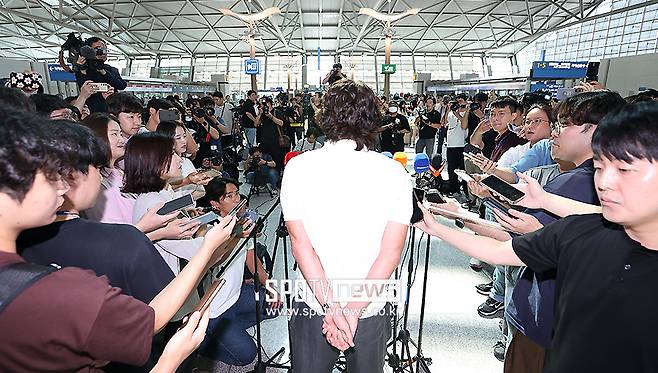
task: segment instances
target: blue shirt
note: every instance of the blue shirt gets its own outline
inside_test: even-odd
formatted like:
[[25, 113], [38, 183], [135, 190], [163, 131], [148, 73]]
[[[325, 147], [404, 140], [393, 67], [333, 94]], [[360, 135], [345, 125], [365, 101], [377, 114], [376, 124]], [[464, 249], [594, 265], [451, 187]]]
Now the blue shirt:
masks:
[[517, 181], [519, 176], [515, 176], [517, 172], [524, 172], [532, 168], [541, 166], [550, 165], [555, 163], [551, 156], [551, 151], [552, 141], [549, 139], [543, 139], [533, 145], [526, 154], [513, 165], [511, 167]]
[[[543, 347], [549, 347], [552, 339], [554, 316], [555, 288], [556, 270], [538, 273], [533, 271], [529, 268], [524, 268], [512, 294], [512, 299], [505, 311], [505, 316], [507, 320], [526, 336]], [[544, 186], [544, 190], [551, 193], [586, 203], [600, 205], [594, 183], [594, 174], [593, 159], [588, 159], [574, 169], [560, 174]], [[536, 218], [545, 226], [560, 218], [543, 210], [525, 210]]]

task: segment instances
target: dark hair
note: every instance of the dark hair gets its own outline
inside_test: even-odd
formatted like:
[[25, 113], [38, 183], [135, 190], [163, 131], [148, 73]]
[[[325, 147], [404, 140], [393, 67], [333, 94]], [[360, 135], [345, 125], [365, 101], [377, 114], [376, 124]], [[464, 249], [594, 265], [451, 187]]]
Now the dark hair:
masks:
[[[536, 92], [529, 92], [524, 94], [521, 100], [521, 104], [523, 108], [529, 111], [530, 107], [537, 104], [546, 104], [550, 102], [550, 98], [551, 96], [550, 92], [544, 92], [538, 91]], [[549, 96], [549, 99], [545, 98]]]
[[219, 91], [216, 91], [212, 93], [212, 97], [221, 98], [222, 98], [224, 97], [223, 93]]
[[333, 66], [334, 70], [335, 69], [337, 68], [342, 69], [342, 64], [340, 63], [335, 63]]
[[498, 109], [509, 108], [511, 113], [520, 112], [521, 106], [518, 101], [510, 96], [505, 96], [497, 99], [490, 104], [490, 107]]
[[89, 115], [80, 123], [92, 130], [98, 138], [102, 139], [102, 141], [106, 144], [107, 148], [108, 160], [112, 159], [111, 158], [111, 150], [109, 141], [108, 136], [108, 125], [110, 121], [114, 121], [119, 124], [118, 118], [113, 115], [105, 113], [97, 112]]
[[199, 106], [200, 106], [200, 102], [198, 98], [188, 97], [185, 103], [185, 106], [188, 107], [188, 108], [194, 106], [192, 105]]
[[[77, 171], [87, 175], [89, 166], [93, 166], [100, 169], [106, 167], [109, 163], [109, 157], [110, 151], [108, 142], [102, 140], [89, 128], [80, 124], [64, 120], [50, 121], [44, 124], [44, 128], [51, 134], [52, 139], [60, 144], [68, 158], [67, 162], [69, 166], [64, 170], [69, 172], [63, 176], [70, 178], [70, 173]], [[107, 133], [105, 137], [107, 140]]]
[[432, 96], [427, 95], [429, 96], [425, 97], [424, 101], [426, 104], [427, 100], [430, 100], [431, 99], [434, 105], [435, 103], [436, 105], [436, 99]]
[[317, 138], [318, 136], [318, 131], [314, 128], [316, 127], [311, 127], [309, 128], [308, 128], [305, 134], [305, 137], [308, 137], [312, 135]]
[[216, 177], [209, 182], [205, 187], [206, 191], [205, 198], [209, 201], [218, 201], [226, 192], [226, 188], [228, 184], [232, 184], [239, 188], [240, 183], [236, 180], [229, 178]]
[[156, 110], [167, 109], [172, 109], [174, 105], [170, 102], [164, 99], [156, 98], [152, 98], [154, 99], [149, 100], [147, 104], [147, 111], [152, 108]]
[[71, 108], [71, 105], [68, 103], [61, 97], [57, 95], [43, 94], [40, 93], [30, 96], [30, 100], [34, 105], [36, 112], [42, 114], [48, 115], [56, 110], [67, 108]]
[[214, 106], [215, 104], [211, 96], [205, 96], [200, 99], [201, 106], [205, 107], [208, 106]]
[[601, 91], [585, 92], [570, 97], [562, 102], [559, 106], [557, 111], [557, 115], [561, 121], [566, 121], [576, 125], [581, 125], [586, 123], [597, 124], [605, 116], [610, 113], [620, 109], [626, 105], [626, 101], [617, 93], [603, 90]]
[[166, 181], [162, 178], [162, 174], [169, 168], [172, 158], [174, 142], [173, 138], [164, 135], [156, 132], [150, 132], [136, 135], [130, 138], [126, 145], [124, 160], [124, 164], [125, 182], [123, 192], [130, 193], [145, 193], [159, 191], [163, 189], [166, 185]]
[[181, 128], [185, 129], [185, 126], [181, 123], [177, 121], [161, 121], [158, 125], [156, 129], [156, 132], [172, 138], [172, 140], [175, 136], [175, 132], [177, 127], [181, 127]]
[[605, 158], [618, 160], [630, 163], [634, 160], [645, 159], [652, 162], [658, 160], [658, 102], [643, 102], [633, 105], [627, 105], [619, 110], [604, 117], [599, 123], [592, 137], [592, 148], [595, 159]]
[[34, 104], [20, 89], [0, 86], [0, 101], [3, 104], [0, 106], [0, 110], [4, 112], [32, 112], [36, 110]]
[[249, 90], [248, 92], [247, 90], [247, 97], [257, 92], [253, 90]]
[[629, 96], [624, 98], [627, 103], [630, 104], [634, 104], [642, 102], [650, 102], [655, 100], [649, 95], [646, 95], [638, 94], [636, 95]]
[[479, 103], [483, 102], [487, 102], [488, 100], [489, 99], [487, 94], [482, 92], [475, 94], [473, 100], [474, 98], [474, 101]]
[[556, 118], [555, 109], [550, 105], [546, 103], [539, 103], [532, 105], [528, 110], [529, 113], [531, 110], [538, 109], [544, 112], [547, 116], [550, 123], [554, 123], [556, 122]]
[[60, 177], [60, 170], [67, 166], [65, 155], [60, 143], [53, 141], [51, 135], [43, 126], [45, 122], [51, 121], [28, 112], [22, 113], [14, 112], [6, 115], [0, 114], [0, 175], [0, 192], [8, 195], [20, 204], [33, 185], [36, 174], [41, 171], [49, 181], [54, 182]]
[[143, 113], [143, 103], [140, 99], [133, 95], [129, 93], [123, 92], [118, 92], [120, 93], [115, 93], [109, 96], [106, 101], [108, 112], [114, 115], [118, 116], [120, 112], [131, 113]]
[[641, 96], [646, 96], [650, 97], [654, 99], [658, 99], [658, 90], [651, 88], [641, 92], [639, 92], [640, 97]]
[[256, 151], [261, 151], [259, 152], [263, 153], [263, 151], [261, 147], [257, 146], [254, 146], [250, 148], [248, 153], [249, 155], [253, 155]]
[[346, 139], [354, 140], [357, 145], [355, 150], [360, 150], [366, 147], [372, 147], [375, 141], [376, 131], [382, 120], [382, 114], [379, 109], [378, 98], [369, 87], [361, 82], [344, 79], [333, 84], [324, 96], [322, 121], [325, 134], [328, 140], [335, 141]]
[[100, 41], [104, 43], [106, 42], [102, 39], [98, 37], [93, 36], [85, 40], [84, 44], [90, 46], [94, 43]]
[[455, 96], [455, 100], [460, 99], [460, 98], [466, 101], [469, 99], [468, 95], [464, 93], [460, 93]]

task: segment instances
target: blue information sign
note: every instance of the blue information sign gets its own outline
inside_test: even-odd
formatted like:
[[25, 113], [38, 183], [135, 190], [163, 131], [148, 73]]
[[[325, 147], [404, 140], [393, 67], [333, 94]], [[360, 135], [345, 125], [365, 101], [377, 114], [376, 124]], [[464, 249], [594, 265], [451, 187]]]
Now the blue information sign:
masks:
[[537, 61], [532, 64], [531, 78], [536, 79], [581, 79], [586, 77], [587, 73], [588, 62], [567, 62], [545, 61]]
[[[68, 72], [63, 69], [59, 64], [48, 64], [48, 70], [50, 81], [65, 81], [72, 82], [76, 81], [74, 73]], [[67, 65], [70, 67], [71, 69], [71, 65]]]
[[250, 75], [255, 75], [260, 74], [260, 63], [258, 59], [248, 59], [244, 61], [245, 70], [245, 74]]
[[532, 82], [531, 85], [530, 91], [533, 92], [539, 91], [550, 92], [553, 97], [557, 97], [558, 89], [564, 88], [564, 84], [557, 83], [554, 81], [541, 81], [537, 82]]

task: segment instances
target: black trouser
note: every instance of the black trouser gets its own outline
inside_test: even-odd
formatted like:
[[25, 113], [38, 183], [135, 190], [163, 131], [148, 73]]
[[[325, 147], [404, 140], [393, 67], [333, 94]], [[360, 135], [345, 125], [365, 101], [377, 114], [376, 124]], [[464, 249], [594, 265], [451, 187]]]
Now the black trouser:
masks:
[[449, 193], [455, 193], [459, 191], [460, 185], [464, 191], [467, 195], [468, 190], [465, 182], [461, 182], [454, 171], [454, 170], [459, 169], [464, 170], [464, 147], [447, 147], [447, 162], [449, 178]]
[[[289, 323], [289, 330], [291, 342], [291, 357], [293, 373], [330, 373], [341, 352], [329, 344], [322, 332], [323, 315], [308, 316], [310, 309], [306, 303], [292, 302], [293, 313]], [[383, 372], [384, 361], [387, 342], [391, 336], [391, 321], [390, 304], [385, 307], [378, 315], [359, 320], [354, 341], [355, 346], [345, 351], [348, 373], [378, 373]]]

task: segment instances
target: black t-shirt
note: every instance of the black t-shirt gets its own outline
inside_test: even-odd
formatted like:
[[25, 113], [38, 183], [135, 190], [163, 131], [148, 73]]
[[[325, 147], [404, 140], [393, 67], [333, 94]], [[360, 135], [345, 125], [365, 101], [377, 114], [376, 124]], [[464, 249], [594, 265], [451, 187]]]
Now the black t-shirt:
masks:
[[490, 158], [495, 148], [495, 140], [498, 135], [498, 133], [492, 130], [490, 130], [482, 135], [482, 140], [484, 144], [484, 146], [482, 150], [483, 155], [487, 157], [488, 158]]
[[18, 250], [27, 261], [46, 265], [54, 263], [64, 267], [77, 267], [94, 271], [99, 276], [107, 276], [112, 286], [121, 288], [123, 294], [129, 295], [145, 303], [149, 303], [165, 286], [174, 279], [174, 274], [148, 238], [132, 225], [97, 223], [83, 218], [54, 223], [22, 232], [17, 241]]
[[245, 114], [250, 113], [254, 117], [256, 117], [255, 104], [252, 100], [248, 99], [243, 103], [242, 107], [241, 126], [244, 128], [255, 128], [254, 122]]
[[421, 119], [419, 125], [419, 139], [431, 139], [435, 137], [438, 129], [432, 127], [428, 125], [431, 123], [436, 124], [441, 122], [441, 114], [436, 110], [431, 110], [433, 111], [426, 112], [425, 115], [427, 117], [426, 121], [421, 115]]
[[480, 118], [472, 112], [469, 111], [468, 122], [468, 137], [470, 138], [474, 131], [475, 130], [482, 119]]
[[519, 258], [535, 272], [542, 272], [557, 268], [554, 335], [544, 372], [549, 373], [577, 372], [582, 373], [626, 372], [641, 373], [658, 372], [658, 339], [654, 336], [658, 327], [658, 298], [653, 295], [658, 285], [658, 251], [647, 249], [629, 237], [621, 226], [607, 221], [599, 214], [565, 217], [535, 232], [512, 239], [512, 245]]
[[[408, 120], [404, 115], [399, 115], [393, 116], [386, 116], [382, 125], [388, 125], [394, 123], [394, 127], [385, 130], [381, 132], [381, 143], [382, 151], [396, 152], [400, 151], [404, 151], [404, 134], [398, 133], [396, 131], [403, 130], [411, 131]], [[395, 123], [396, 119], [400, 123]]]

